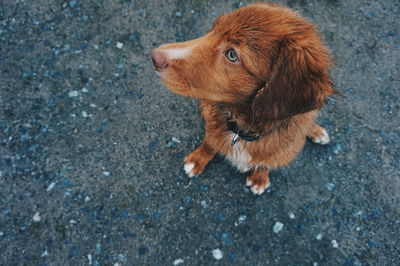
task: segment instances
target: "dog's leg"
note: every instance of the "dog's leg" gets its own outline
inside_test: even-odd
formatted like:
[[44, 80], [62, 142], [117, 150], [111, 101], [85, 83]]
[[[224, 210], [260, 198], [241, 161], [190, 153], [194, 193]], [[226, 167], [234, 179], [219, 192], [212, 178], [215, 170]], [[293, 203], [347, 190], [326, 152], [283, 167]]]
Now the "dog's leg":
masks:
[[251, 191], [256, 195], [260, 195], [270, 186], [269, 175], [268, 169], [255, 169], [251, 174], [246, 180], [246, 186], [250, 187]]
[[200, 147], [199, 147], [191, 153], [184, 158], [184, 169], [186, 173], [189, 177], [193, 177], [202, 173], [209, 161], [213, 158], [216, 153], [211, 147], [208, 143], [207, 138], [207, 133], [206, 135]]
[[317, 124], [314, 124], [310, 130], [307, 135], [314, 143], [316, 143], [324, 145], [329, 143], [330, 142], [330, 138], [326, 130]]

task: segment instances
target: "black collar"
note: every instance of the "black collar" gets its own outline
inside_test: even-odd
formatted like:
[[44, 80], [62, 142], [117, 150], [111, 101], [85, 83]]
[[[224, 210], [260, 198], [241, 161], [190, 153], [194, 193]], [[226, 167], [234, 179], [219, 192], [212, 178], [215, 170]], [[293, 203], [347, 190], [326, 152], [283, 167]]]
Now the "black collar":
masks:
[[238, 127], [237, 123], [229, 119], [227, 119], [227, 125], [228, 129], [234, 133], [235, 133], [235, 135], [231, 143], [232, 146], [236, 143], [239, 138], [246, 141], [254, 141], [260, 138], [261, 134], [258, 134], [258, 136], [255, 132], [251, 131], [246, 131]]

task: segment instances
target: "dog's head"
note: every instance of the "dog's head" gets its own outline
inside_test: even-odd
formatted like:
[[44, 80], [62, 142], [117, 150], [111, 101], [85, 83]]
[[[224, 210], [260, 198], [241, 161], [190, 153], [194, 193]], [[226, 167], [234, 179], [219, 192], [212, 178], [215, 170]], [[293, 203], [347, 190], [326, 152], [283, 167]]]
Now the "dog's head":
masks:
[[314, 27], [290, 9], [275, 5], [255, 4], [234, 11], [220, 17], [216, 20], [212, 29], [203, 37], [191, 41], [163, 45], [152, 51], [153, 62], [161, 79], [173, 92], [186, 96], [210, 100], [215, 102], [236, 103], [248, 102], [254, 115], [260, 118], [273, 120], [286, 118], [293, 115], [320, 108], [328, 96], [334, 93], [327, 72], [330, 62], [329, 55]]

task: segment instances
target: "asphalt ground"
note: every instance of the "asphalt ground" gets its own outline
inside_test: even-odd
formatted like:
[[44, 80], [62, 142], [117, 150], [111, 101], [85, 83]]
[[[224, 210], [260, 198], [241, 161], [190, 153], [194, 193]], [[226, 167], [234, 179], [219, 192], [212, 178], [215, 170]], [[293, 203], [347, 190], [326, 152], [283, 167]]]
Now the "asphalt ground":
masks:
[[156, 77], [149, 55], [152, 49], [163, 43], [193, 39], [209, 31], [216, 17], [243, 5], [248, 1], [155, 1], [94, 1], [2, 0], [0, 4], [0, 265], [261, 265], [398, 265], [400, 260], [400, 148], [399, 88], [400, 80], [400, 2], [388, 0], [374, 1], [278, 1], [293, 8], [318, 27], [337, 65], [331, 72], [336, 87], [345, 96], [332, 98], [321, 112], [320, 123], [329, 131], [332, 141], [327, 147], [308, 143], [299, 156], [290, 166], [271, 172], [272, 188], [257, 198], [245, 186], [245, 174], [239, 174], [224, 158], [216, 157], [201, 176], [188, 180], [182, 169], [182, 158], [200, 144], [204, 131], [196, 100], [181, 97], [168, 91]]

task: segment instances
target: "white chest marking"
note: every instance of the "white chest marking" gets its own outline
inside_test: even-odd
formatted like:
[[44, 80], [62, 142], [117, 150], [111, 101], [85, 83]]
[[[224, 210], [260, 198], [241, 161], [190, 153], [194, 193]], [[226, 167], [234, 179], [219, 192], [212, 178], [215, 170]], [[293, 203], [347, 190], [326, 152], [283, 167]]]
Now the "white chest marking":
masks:
[[239, 141], [237, 143], [232, 146], [232, 150], [231, 153], [227, 154], [226, 156], [229, 161], [235, 166], [236, 166], [239, 171], [243, 173], [249, 171], [252, 167], [252, 165], [251, 160], [252, 160], [251, 156], [247, 151], [244, 146], [243, 142]]

